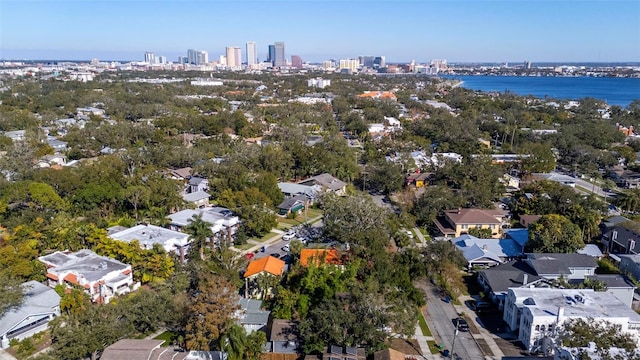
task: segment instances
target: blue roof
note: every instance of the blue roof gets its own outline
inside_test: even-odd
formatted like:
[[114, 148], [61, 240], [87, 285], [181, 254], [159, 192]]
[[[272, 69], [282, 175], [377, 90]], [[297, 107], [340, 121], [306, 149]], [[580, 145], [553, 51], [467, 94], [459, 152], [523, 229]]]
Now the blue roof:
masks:
[[520, 246], [524, 248], [528, 240], [529, 234], [529, 233], [528, 229], [505, 229], [504, 231], [506, 235], [507, 238], [510, 238], [516, 241]]
[[465, 234], [457, 238], [451, 240], [454, 245], [461, 251], [467, 260], [473, 260], [482, 257], [487, 257], [501, 262], [500, 258], [509, 258], [521, 255], [522, 253], [522, 248], [515, 240], [510, 238], [500, 239], [480, 239], [471, 235]]

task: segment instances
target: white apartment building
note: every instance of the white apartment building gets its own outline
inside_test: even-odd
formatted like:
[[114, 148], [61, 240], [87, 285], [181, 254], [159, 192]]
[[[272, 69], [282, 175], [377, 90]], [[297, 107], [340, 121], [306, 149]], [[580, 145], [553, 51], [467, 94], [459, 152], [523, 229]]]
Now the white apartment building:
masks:
[[77, 286], [84, 288], [93, 302], [107, 304], [114, 296], [128, 293], [138, 287], [140, 283], [133, 283], [132, 266], [105, 256], [100, 256], [87, 249], [72, 253], [59, 251], [38, 258], [47, 268], [47, 276], [49, 287], [55, 287], [56, 285]]
[[318, 77], [319, 78], [309, 79], [308, 82], [308, 86], [322, 89], [326, 87], [331, 85], [331, 80], [327, 79], [323, 79]]
[[189, 234], [184, 233], [148, 224], [142, 224], [126, 229], [110, 234], [109, 237], [115, 240], [126, 242], [138, 241], [141, 248], [147, 250], [152, 249], [155, 244], [160, 245], [167, 252], [173, 252], [179, 255], [182, 250], [190, 243]]
[[257, 46], [256, 42], [251, 41], [246, 43], [246, 54], [247, 58], [246, 62], [248, 67], [252, 68], [256, 66], [257, 64]]
[[503, 319], [508, 325], [511, 331], [517, 332], [517, 337], [530, 352], [540, 352], [547, 351], [546, 347], [552, 344], [549, 340], [557, 337], [559, 329], [567, 320], [580, 318], [595, 321], [607, 321], [613, 324], [620, 324], [622, 332], [627, 332], [633, 335], [640, 348], [640, 315], [634, 311], [612, 294], [607, 292], [596, 292], [590, 289], [522, 288], [509, 288], [505, 301]]

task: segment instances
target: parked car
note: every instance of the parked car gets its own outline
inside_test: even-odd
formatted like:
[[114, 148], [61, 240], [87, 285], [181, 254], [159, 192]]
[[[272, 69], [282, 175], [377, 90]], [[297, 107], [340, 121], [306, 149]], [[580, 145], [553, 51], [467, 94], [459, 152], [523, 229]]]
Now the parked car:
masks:
[[281, 249], [286, 252], [289, 252], [290, 251], [290, 247], [289, 244], [285, 244]]
[[459, 331], [467, 332], [469, 331], [469, 327], [468, 323], [465, 319], [461, 318], [458, 318], [454, 320], [456, 326]]
[[284, 234], [282, 238], [283, 240], [288, 241], [292, 239], [296, 236], [295, 232], [288, 232]]
[[271, 256], [276, 258], [280, 258], [281, 256], [281, 254], [277, 253], [272, 253]]

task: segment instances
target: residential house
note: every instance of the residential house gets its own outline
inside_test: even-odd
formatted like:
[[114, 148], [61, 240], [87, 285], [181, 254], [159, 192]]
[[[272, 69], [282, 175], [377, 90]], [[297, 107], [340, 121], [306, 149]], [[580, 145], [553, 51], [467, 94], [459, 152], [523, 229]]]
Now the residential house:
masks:
[[262, 305], [262, 301], [253, 299], [239, 298], [239, 304], [240, 308], [236, 313], [235, 317], [238, 324], [244, 327], [247, 334], [249, 334], [255, 331], [266, 331], [266, 327], [268, 323], [270, 313], [269, 311], [261, 310]]
[[268, 347], [270, 353], [282, 354], [281, 360], [297, 360], [298, 358], [299, 344], [297, 323], [289, 320], [279, 319], [273, 319], [269, 325], [269, 328], [267, 332], [268, 338], [267, 349]]
[[619, 267], [620, 271], [625, 274], [632, 276], [637, 280], [640, 280], [640, 254], [628, 254], [624, 255], [619, 255], [620, 260]]
[[287, 199], [299, 195], [305, 195], [308, 199], [310, 204], [313, 204], [316, 200], [318, 196], [322, 191], [322, 187], [319, 185], [311, 185], [311, 186], [294, 183], [284, 182], [279, 182], [278, 186], [284, 195], [285, 199]]
[[519, 221], [520, 225], [521, 225], [526, 228], [529, 228], [529, 226], [539, 220], [542, 216], [543, 215], [528, 215], [524, 214], [519, 216], [520, 220]]
[[193, 209], [188, 209], [177, 212], [168, 216], [169, 222], [169, 228], [173, 230], [180, 231], [194, 220], [194, 218], [201, 217], [203, 221], [211, 224], [211, 229], [214, 235], [214, 241], [223, 240], [231, 241], [233, 237], [240, 225], [239, 217], [234, 215], [229, 209], [218, 207], [209, 207], [211, 208]]
[[611, 230], [617, 226], [621, 225], [627, 222], [630, 222], [631, 220], [623, 216], [614, 216], [602, 221], [600, 225], [600, 227], [602, 231], [602, 233], [605, 233]]
[[245, 284], [245, 297], [254, 296], [260, 296], [260, 290], [264, 291], [267, 295], [271, 289], [259, 289], [255, 282], [256, 278], [262, 274], [265, 274], [273, 276], [279, 279], [283, 274], [285, 270], [285, 262], [272, 256], [267, 256], [262, 258], [250, 261], [244, 274]]
[[406, 360], [407, 356], [403, 353], [399, 351], [389, 348], [375, 352], [373, 355], [373, 360]]
[[531, 178], [535, 181], [551, 181], [559, 183], [566, 186], [572, 187], [576, 187], [576, 179], [570, 176], [565, 175], [557, 173], [532, 173]]
[[576, 251], [579, 254], [583, 254], [591, 256], [599, 260], [599, 259], [603, 257], [603, 254], [599, 247], [595, 244], [586, 244], [585, 247]]
[[77, 116], [81, 119], [85, 119], [84, 118], [88, 119], [89, 116], [92, 115], [103, 117], [105, 116], [105, 110], [103, 109], [98, 108], [89, 106], [85, 107], [80, 107], [76, 109]]
[[189, 179], [192, 175], [192, 168], [190, 167], [184, 167], [186, 168], [172, 169], [168, 169], [166, 172], [168, 177], [175, 180], [185, 181], [185, 182], [189, 180]]
[[615, 182], [617, 186], [624, 188], [636, 188], [640, 186], [640, 173], [630, 170], [625, 169], [621, 166], [617, 166], [608, 171], [608, 176]]
[[209, 200], [211, 195], [204, 191], [198, 191], [182, 195], [183, 200], [188, 203], [192, 204], [201, 209], [209, 206]]
[[308, 186], [319, 185], [326, 192], [332, 192], [340, 196], [344, 196], [346, 193], [346, 183], [342, 181], [327, 173], [322, 174], [318, 175], [299, 182], [299, 184]]
[[633, 351], [628, 351], [623, 348], [614, 347], [610, 347], [602, 349], [598, 349], [595, 342], [590, 342], [584, 347], [572, 347], [556, 346], [554, 349], [554, 353], [553, 360], [571, 360], [594, 359], [632, 359], [637, 358], [640, 354], [640, 350], [636, 349]]
[[636, 232], [623, 226], [617, 226], [602, 235], [601, 241], [604, 247], [609, 253], [616, 254], [640, 254], [640, 235]]
[[[633, 309], [634, 297], [636, 287], [630, 279], [626, 275], [616, 274], [598, 274], [585, 276], [585, 280], [589, 280], [593, 282], [600, 282], [604, 285], [606, 289], [605, 291], [612, 294], [627, 306]], [[570, 280], [569, 283], [573, 285], [580, 285], [584, 280], [576, 279], [578, 280]]]
[[300, 263], [303, 267], [307, 267], [313, 264], [314, 266], [327, 265], [333, 265], [340, 266], [342, 265], [342, 261], [337, 250], [332, 248], [333, 249], [315, 248], [308, 248], [306, 249], [302, 249], [300, 255]]
[[13, 142], [17, 142], [25, 140], [26, 130], [17, 130], [15, 131], [7, 131], [3, 133], [3, 135], [10, 138]]
[[283, 216], [287, 216], [292, 213], [295, 214], [300, 211], [308, 209], [309, 203], [309, 199], [306, 195], [300, 194], [286, 199], [281, 203], [277, 207], [278, 211], [278, 215]]
[[521, 180], [517, 177], [513, 176], [509, 174], [504, 174], [502, 178], [500, 180], [505, 186], [508, 192], [509, 191], [518, 191], [520, 188], [520, 184]]
[[481, 229], [490, 229], [492, 234], [492, 238], [499, 238], [503, 235], [502, 226], [508, 224], [507, 219], [507, 212], [502, 210], [463, 209], [459, 208], [454, 210], [445, 210], [442, 216], [438, 217], [435, 221], [436, 226], [443, 236], [448, 237], [458, 237], [463, 234], [474, 228]]
[[321, 356], [322, 360], [366, 360], [366, 353], [364, 348], [350, 347], [344, 347], [333, 345], [329, 345], [326, 349]]
[[208, 179], [195, 176], [194, 176], [189, 179], [189, 193], [194, 193], [200, 191], [206, 192], [209, 188], [209, 183]]
[[524, 248], [518, 242], [511, 238], [495, 239], [481, 239], [468, 234], [464, 234], [456, 238], [450, 240], [467, 260], [469, 269], [476, 267], [489, 267], [501, 264], [523, 254]]
[[65, 151], [67, 148], [68, 143], [64, 141], [58, 140], [57, 138], [53, 137], [47, 137], [47, 144], [53, 148], [56, 153]]
[[189, 236], [191, 235], [149, 224], [141, 224], [130, 228], [126, 228], [108, 235], [112, 239], [125, 242], [137, 241], [142, 249], [152, 249], [154, 245], [160, 245], [164, 251], [169, 253], [173, 252], [179, 255], [183, 258], [186, 253], [186, 249], [190, 242]]
[[165, 340], [141, 339], [122, 339], [104, 349], [99, 360], [228, 360], [228, 354], [220, 351], [179, 351], [173, 348], [162, 346]]
[[14, 308], [9, 309], [0, 315], [0, 348], [4, 349], [9, 347], [9, 342], [13, 339], [22, 340], [47, 329], [49, 321], [60, 315], [60, 296], [51, 288], [35, 281], [30, 281], [22, 284], [23, 292], [23, 299], [21, 303]]
[[47, 268], [47, 276], [49, 286], [63, 285], [81, 287], [89, 294], [92, 301], [106, 304], [115, 296], [125, 294], [137, 289], [140, 283], [134, 283], [132, 273], [132, 266], [105, 256], [100, 256], [89, 250], [85, 249], [72, 253], [59, 251], [38, 258]]
[[406, 176], [406, 184], [415, 186], [417, 188], [428, 186], [430, 180], [432, 179], [434, 174], [429, 172], [424, 173], [417, 172], [413, 172], [415, 173], [411, 173]]
[[640, 315], [627, 306], [613, 295], [606, 292], [596, 292], [590, 289], [517, 288], [510, 288], [506, 297], [503, 318], [510, 330], [516, 332], [518, 338], [524, 345], [525, 349], [533, 353], [542, 352], [547, 344], [544, 339], [551, 336], [558, 327], [562, 327], [567, 320], [574, 319], [590, 319], [590, 321], [606, 321], [620, 326], [622, 332], [630, 334], [640, 348]]
[[594, 257], [582, 254], [527, 254], [527, 258], [514, 260], [488, 269], [483, 270], [478, 273], [478, 282], [492, 301], [502, 308], [508, 288], [533, 287], [552, 287], [555, 281], [562, 279], [566, 281], [582, 281], [589, 276], [594, 276], [597, 263]]

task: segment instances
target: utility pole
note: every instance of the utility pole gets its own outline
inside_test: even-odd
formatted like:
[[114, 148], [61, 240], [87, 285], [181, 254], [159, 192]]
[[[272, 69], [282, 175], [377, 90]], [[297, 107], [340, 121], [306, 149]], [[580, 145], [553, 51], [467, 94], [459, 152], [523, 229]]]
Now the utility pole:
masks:
[[454, 359], [454, 352], [456, 337], [458, 333], [458, 323], [456, 319], [454, 334], [452, 345], [451, 353], [450, 357], [453, 359]]

